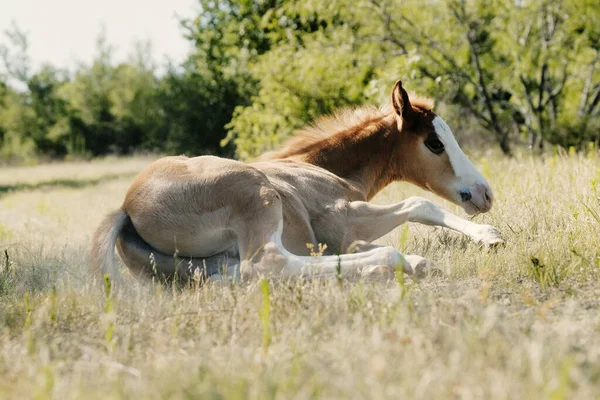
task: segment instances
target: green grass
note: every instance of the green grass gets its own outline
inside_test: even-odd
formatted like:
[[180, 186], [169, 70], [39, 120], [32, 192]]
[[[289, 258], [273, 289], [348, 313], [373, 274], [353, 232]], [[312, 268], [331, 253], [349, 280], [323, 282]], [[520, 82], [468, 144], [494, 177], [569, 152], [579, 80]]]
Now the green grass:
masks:
[[[488, 252], [451, 231], [417, 225], [397, 229], [379, 242], [432, 259], [445, 274], [415, 282], [403, 275], [386, 284], [334, 278], [330, 280], [257, 281], [238, 285], [209, 285], [197, 290], [182, 290], [163, 286], [139, 285], [128, 278], [127, 290], [117, 292], [91, 285], [87, 253], [91, 235], [105, 213], [119, 206], [132, 179], [126, 176], [149, 160], [117, 160], [93, 165], [86, 176], [71, 177], [83, 169], [77, 164], [58, 167], [51, 177], [29, 177], [27, 168], [0, 171], [0, 186], [66, 179], [99, 179], [96, 185], [32, 187], [25, 191], [5, 192], [0, 197], [0, 220], [3, 233], [0, 237], [0, 398], [103, 399], [107, 398], [176, 399], [198, 398], [217, 399], [407, 398], [592, 399], [600, 397], [600, 158], [577, 156], [505, 159], [490, 156], [473, 160], [488, 177], [498, 200], [492, 212], [474, 219], [497, 226], [507, 238], [506, 246]], [[458, 208], [406, 184], [393, 184], [374, 200], [385, 204], [414, 195], [426, 196], [462, 216]], [[102, 177], [123, 174], [109, 181]]]

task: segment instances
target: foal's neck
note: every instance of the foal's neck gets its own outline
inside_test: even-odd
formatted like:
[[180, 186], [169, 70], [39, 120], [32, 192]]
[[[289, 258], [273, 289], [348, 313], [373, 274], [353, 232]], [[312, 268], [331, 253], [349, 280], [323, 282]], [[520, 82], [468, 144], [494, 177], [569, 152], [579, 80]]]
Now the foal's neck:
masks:
[[398, 178], [393, 167], [392, 158], [395, 146], [393, 146], [398, 135], [394, 135], [396, 122], [394, 118], [383, 116], [358, 126], [345, 130], [325, 139], [309, 149], [306, 153], [301, 155], [302, 160], [325, 169], [357, 186], [367, 200], [369, 200], [390, 183]]

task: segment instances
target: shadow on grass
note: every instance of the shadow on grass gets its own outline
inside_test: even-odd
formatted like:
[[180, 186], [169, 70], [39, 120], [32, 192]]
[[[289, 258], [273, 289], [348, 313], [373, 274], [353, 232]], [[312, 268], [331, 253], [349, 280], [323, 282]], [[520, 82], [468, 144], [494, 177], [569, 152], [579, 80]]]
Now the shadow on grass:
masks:
[[89, 179], [57, 179], [33, 183], [18, 183], [6, 185], [0, 185], [0, 197], [13, 192], [22, 191], [27, 191], [51, 188], [70, 188], [77, 189], [97, 185], [101, 183], [122, 178], [133, 177], [136, 174], [113, 174], [111, 175], [105, 175], [97, 178]]

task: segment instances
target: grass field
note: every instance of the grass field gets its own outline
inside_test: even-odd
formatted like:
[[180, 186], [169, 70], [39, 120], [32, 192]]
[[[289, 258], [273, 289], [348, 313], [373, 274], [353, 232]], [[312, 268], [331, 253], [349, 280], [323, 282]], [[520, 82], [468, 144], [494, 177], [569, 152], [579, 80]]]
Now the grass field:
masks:
[[[208, 285], [198, 290], [180, 290], [127, 281], [132, 290], [110, 297], [90, 284], [87, 253], [91, 235], [105, 213], [119, 207], [133, 175], [152, 160], [144, 158], [112, 159], [90, 163], [0, 169], [0, 399], [106, 399], [111, 398], [167, 399], [270, 399], [350, 398], [355, 399], [511, 398], [600, 399], [600, 157], [558, 156], [540, 159], [525, 157], [510, 160], [489, 156], [473, 160], [492, 184], [497, 201], [493, 211], [474, 220], [494, 225], [504, 233], [507, 246], [488, 252], [451, 231], [416, 225], [397, 229], [380, 242], [432, 259], [446, 275], [385, 283], [339, 280], [260, 282], [226, 286]], [[393, 184], [376, 198], [376, 202], [387, 203], [422, 194], [462, 216], [460, 209], [406, 184]]]

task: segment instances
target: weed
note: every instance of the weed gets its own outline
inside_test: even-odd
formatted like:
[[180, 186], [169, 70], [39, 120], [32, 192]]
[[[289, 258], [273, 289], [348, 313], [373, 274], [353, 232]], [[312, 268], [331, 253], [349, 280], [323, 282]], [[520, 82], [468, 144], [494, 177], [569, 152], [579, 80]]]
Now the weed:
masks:
[[266, 357], [272, 337], [271, 334], [271, 326], [270, 322], [271, 314], [271, 304], [269, 284], [266, 279], [262, 279], [260, 283], [262, 296], [262, 306], [260, 310], [259, 317], [261, 322], [262, 328], [262, 342], [263, 356]]

